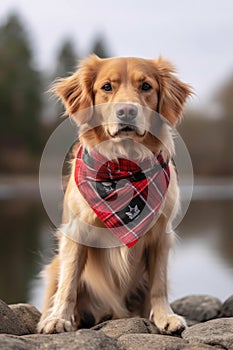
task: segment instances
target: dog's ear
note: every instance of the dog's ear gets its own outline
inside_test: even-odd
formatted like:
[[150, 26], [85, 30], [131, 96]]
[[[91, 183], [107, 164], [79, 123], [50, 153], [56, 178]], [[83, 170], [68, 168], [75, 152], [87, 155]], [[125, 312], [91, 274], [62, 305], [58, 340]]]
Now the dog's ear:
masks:
[[74, 74], [69, 77], [65, 78], [60, 78], [56, 80], [51, 90], [61, 99], [65, 107], [65, 115], [69, 115], [73, 117], [79, 125], [86, 122], [91, 119], [92, 115], [93, 97], [93, 86], [97, 72], [98, 66], [101, 60], [100, 58], [95, 55], [92, 55], [86, 59], [82, 61], [77, 70]]
[[175, 69], [173, 65], [169, 61], [165, 60], [160, 56], [155, 62], [158, 71], [159, 95], [158, 108], [158, 112], [170, 122], [174, 126], [181, 120], [183, 107], [186, 100], [188, 96], [192, 94], [192, 90], [189, 85], [181, 81], [174, 75]]

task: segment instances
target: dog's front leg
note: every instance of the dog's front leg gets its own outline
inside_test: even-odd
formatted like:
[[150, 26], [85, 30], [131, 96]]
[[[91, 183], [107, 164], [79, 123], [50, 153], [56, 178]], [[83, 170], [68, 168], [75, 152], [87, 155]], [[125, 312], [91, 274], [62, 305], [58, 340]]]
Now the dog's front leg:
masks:
[[87, 257], [87, 247], [79, 244], [66, 237], [65, 235], [62, 235], [60, 243], [59, 252], [60, 267], [58, 285], [54, 298], [53, 305], [49, 311], [47, 317], [40, 322], [37, 329], [42, 333], [59, 333], [74, 330], [74, 310], [77, 299], [77, 293], [79, 281], [85, 265]]
[[168, 301], [167, 284], [167, 270], [168, 256], [171, 244], [172, 239], [171, 234], [168, 234], [164, 232], [160, 232], [160, 237], [158, 237], [158, 241], [153, 250], [153, 246], [151, 246], [149, 250], [149, 277], [150, 289], [151, 309], [151, 313], [150, 318], [154, 321], [155, 325], [159, 328], [160, 332], [164, 334], [168, 334], [181, 333], [186, 327], [186, 323], [183, 317], [173, 313]]

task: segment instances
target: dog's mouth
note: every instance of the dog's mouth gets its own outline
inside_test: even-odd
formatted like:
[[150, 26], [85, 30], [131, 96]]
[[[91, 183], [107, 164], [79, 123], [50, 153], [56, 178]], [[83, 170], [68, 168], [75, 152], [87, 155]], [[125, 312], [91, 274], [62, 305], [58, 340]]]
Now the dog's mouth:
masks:
[[108, 130], [109, 135], [113, 138], [118, 137], [125, 137], [129, 136], [133, 137], [135, 135], [139, 137], [143, 137], [145, 135], [146, 131], [143, 131], [139, 129], [139, 128], [134, 125], [124, 124], [119, 124], [117, 130], [113, 132], [111, 132]]

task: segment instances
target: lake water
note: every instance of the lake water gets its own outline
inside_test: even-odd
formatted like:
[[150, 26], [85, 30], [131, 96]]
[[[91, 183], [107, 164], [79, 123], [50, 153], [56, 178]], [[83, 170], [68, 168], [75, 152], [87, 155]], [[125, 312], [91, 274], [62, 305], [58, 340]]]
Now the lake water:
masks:
[[[176, 230], [177, 236], [176, 246], [170, 257], [169, 268], [170, 289], [169, 296], [170, 302], [188, 294], [211, 294], [223, 300], [233, 294], [233, 188], [232, 181], [207, 179], [198, 181], [194, 189], [192, 202], [184, 218]], [[10, 181], [6, 179], [0, 183], [0, 211], [1, 225], [0, 236], [1, 240], [0, 249], [0, 298], [8, 303], [25, 302], [30, 302], [41, 308], [42, 302], [43, 284], [38, 275], [44, 263], [48, 262], [52, 255], [52, 250], [56, 248], [56, 242], [53, 235], [55, 229], [49, 219], [43, 207], [38, 191], [37, 180], [28, 178], [23, 181]]]

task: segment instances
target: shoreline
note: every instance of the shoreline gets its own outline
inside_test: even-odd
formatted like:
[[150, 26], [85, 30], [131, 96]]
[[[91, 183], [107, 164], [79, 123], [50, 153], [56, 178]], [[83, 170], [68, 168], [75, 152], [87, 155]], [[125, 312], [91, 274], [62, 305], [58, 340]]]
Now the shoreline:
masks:
[[[0, 175], [0, 200], [7, 200], [17, 198], [40, 198], [39, 175]], [[194, 184], [192, 197], [192, 201], [199, 200], [233, 200], [233, 177], [210, 177], [196, 176], [194, 179]], [[51, 175], [43, 179], [43, 185], [48, 193], [48, 195], [52, 196], [59, 190], [58, 186]], [[181, 188], [185, 199], [186, 192], [190, 192], [190, 187], [185, 185], [185, 179], [183, 182], [184, 184]]]

